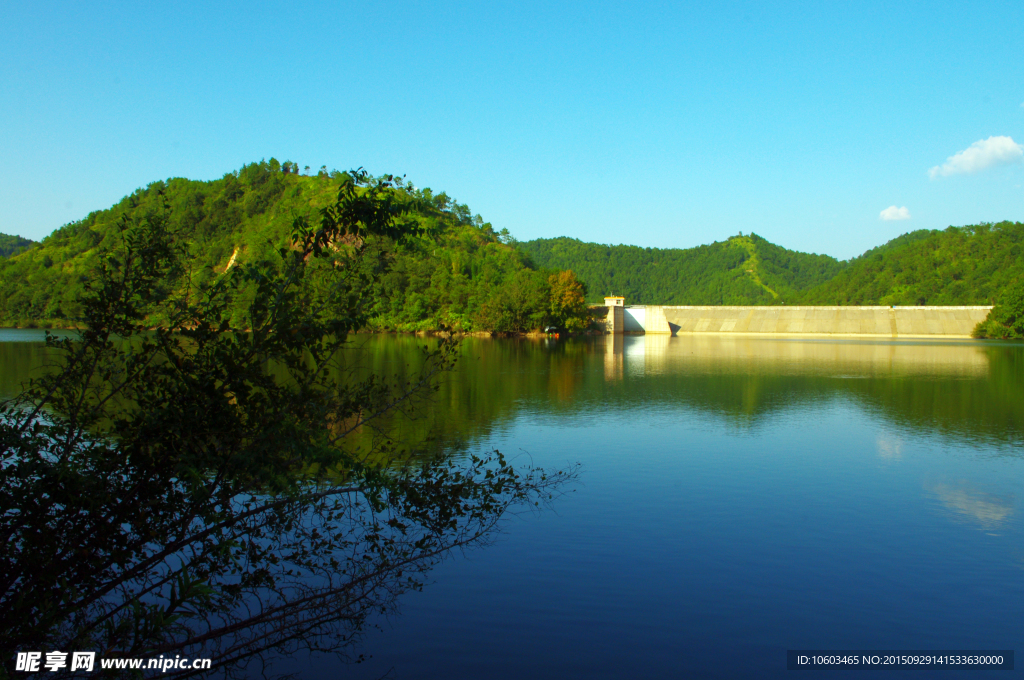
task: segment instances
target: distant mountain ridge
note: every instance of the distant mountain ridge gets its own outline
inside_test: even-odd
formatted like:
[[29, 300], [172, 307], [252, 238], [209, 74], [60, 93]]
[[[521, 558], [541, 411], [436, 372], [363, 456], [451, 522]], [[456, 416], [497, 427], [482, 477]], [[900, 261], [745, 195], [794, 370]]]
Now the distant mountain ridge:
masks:
[[854, 305], [983, 305], [996, 303], [1005, 290], [1024, 277], [1024, 223], [1004, 221], [999, 223], [951, 227], [944, 230], [921, 230], [905, 234], [850, 261], [848, 266], [832, 279], [806, 291], [794, 300], [807, 304]]
[[16, 235], [9, 235], [0, 233], [0, 258], [7, 257], [17, 254], [33, 246], [36, 242], [30, 240]]
[[1024, 277], [1024, 222], [1005, 222], [909, 232], [848, 261], [785, 249], [752, 233], [689, 249], [664, 249], [622, 245], [608, 246], [565, 237], [532, 240], [518, 244], [537, 266], [573, 270], [589, 287], [589, 301], [597, 303], [604, 294], [625, 295], [628, 304], [700, 305], [977, 305], [994, 304], [1004, 289]]
[[604, 294], [624, 295], [633, 304], [698, 305], [751, 305], [780, 304], [791, 300], [800, 293], [829, 280], [840, 273], [848, 265], [829, 256], [803, 253], [782, 248], [754, 234], [736, 236], [724, 241], [688, 249], [667, 249], [601, 245], [570, 238], [539, 239], [519, 244], [537, 266], [572, 269], [588, 286], [591, 301], [597, 303]]

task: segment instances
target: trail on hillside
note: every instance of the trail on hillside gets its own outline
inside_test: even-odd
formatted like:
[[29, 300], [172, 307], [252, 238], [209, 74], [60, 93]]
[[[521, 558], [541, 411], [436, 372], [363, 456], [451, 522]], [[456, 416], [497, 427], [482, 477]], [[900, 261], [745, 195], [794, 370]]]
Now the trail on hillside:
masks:
[[736, 244], [745, 249], [749, 256], [747, 260], [743, 262], [741, 266], [756, 284], [772, 295], [775, 299], [779, 299], [779, 294], [763, 282], [759, 275], [758, 268], [760, 261], [756, 252], [756, 247], [752, 240], [748, 237], [742, 236], [731, 237], [729, 241]]

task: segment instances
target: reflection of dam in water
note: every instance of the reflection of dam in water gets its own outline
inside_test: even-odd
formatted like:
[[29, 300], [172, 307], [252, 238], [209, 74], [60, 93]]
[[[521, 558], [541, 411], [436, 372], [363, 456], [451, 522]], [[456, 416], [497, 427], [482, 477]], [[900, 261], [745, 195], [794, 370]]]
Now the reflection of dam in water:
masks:
[[[1021, 347], [960, 340], [826, 339], [715, 334], [653, 335], [604, 335], [593, 346], [602, 365], [605, 390], [593, 405], [600, 411], [613, 399], [622, 409], [625, 401], [664, 411], [697, 411], [743, 425], [769, 422], [772, 414], [821, 406], [855, 404], [882, 421], [928, 436], [939, 435], [973, 446], [981, 441], [1011, 443], [1018, 447], [1024, 440], [1024, 355]], [[879, 447], [880, 457], [900, 458], [900, 443], [887, 442]], [[1011, 455], [1020, 456], [1019, 447]]]
[[607, 332], [611, 334], [668, 334], [713, 333], [745, 335], [849, 336], [894, 338], [937, 337], [968, 338], [976, 325], [985, 319], [991, 306], [936, 307], [932, 306], [698, 306], [626, 306], [622, 297], [607, 297], [605, 301]]
[[989, 373], [989, 358], [981, 344], [962, 342], [942, 343], [841, 339], [836, 340], [735, 336], [723, 334], [691, 334], [685, 335], [652, 334], [639, 336], [605, 335], [605, 373], [608, 378], [620, 377], [625, 372], [633, 375], [683, 371], [701, 373], [744, 374], [827, 374], [852, 377], [891, 376], [983, 377]]

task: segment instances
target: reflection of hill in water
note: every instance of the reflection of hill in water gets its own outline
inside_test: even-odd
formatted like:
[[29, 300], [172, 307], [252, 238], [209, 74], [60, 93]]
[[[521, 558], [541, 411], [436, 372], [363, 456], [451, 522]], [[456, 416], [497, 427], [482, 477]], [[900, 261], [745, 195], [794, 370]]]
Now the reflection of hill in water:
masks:
[[[23, 341], [14, 342], [6, 341], [0, 334], [0, 399], [8, 398], [20, 392], [21, 386], [33, 376], [38, 375], [38, 371], [46, 362], [48, 355], [47, 349], [41, 340], [43, 334], [39, 333], [40, 341], [27, 342]], [[6, 335], [17, 337], [27, 337], [35, 340], [37, 336], [25, 334], [20, 336], [15, 336], [9, 329]]]
[[852, 399], [887, 421], [915, 429], [988, 440], [1020, 442], [1024, 437], [1024, 347], [966, 342], [893, 342], [768, 339], [709, 336], [646, 336], [609, 340], [605, 345], [605, 374], [608, 381], [636, 382], [640, 395], [627, 388], [622, 398], [648, 404], [669, 402], [753, 423], [776, 411], [827, 400]]
[[[880, 419], [924, 433], [939, 433], [966, 441], [1024, 442], [1024, 346], [985, 344], [977, 342], [916, 342], [800, 340], [742, 337], [652, 336], [590, 338], [570, 341], [466, 339], [456, 369], [413, 420], [401, 417], [390, 423], [400, 443], [426, 442], [427, 450], [439, 450], [477, 441], [520, 417], [559, 420], [605, 416], [627, 416], [636, 409], [700, 413], [729, 420], [742, 427], [755, 426], [779, 413], [844, 400], [859, 404]], [[352, 350], [345, 352], [344, 363], [360, 374], [396, 375], [399, 382], [411, 378], [421, 360], [421, 347], [431, 341], [407, 336], [355, 336]], [[0, 396], [10, 395], [44, 359], [44, 348], [37, 344], [0, 342]]]
[[[938, 433], [971, 443], [981, 441], [1016, 443], [1024, 442], [1024, 347], [970, 343], [800, 340], [715, 337], [609, 336], [565, 342], [526, 340], [466, 340], [456, 373], [435, 396], [436, 408], [415, 427], [420, 433], [426, 425], [437, 442], [468, 436], [472, 440], [518, 417], [559, 420], [600, 416], [628, 418], [634, 410], [695, 411], [734, 422], [741, 427], [755, 426], [779, 413], [844, 400], [858, 404], [880, 419], [923, 433]], [[402, 352], [397, 348], [408, 340], [398, 338], [390, 346], [396, 362]]]

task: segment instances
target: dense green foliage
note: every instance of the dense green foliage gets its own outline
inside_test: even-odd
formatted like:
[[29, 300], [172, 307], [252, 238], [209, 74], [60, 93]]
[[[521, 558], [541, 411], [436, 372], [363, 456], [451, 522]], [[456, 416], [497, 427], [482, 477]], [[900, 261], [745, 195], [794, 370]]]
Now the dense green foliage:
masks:
[[603, 295], [625, 295], [629, 304], [728, 305], [793, 304], [820, 305], [979, 305], [992, 304], [1012, 282], [1024, 276], [1024, 224], [1015, 221], [934, 230], [921, 230], [905, 234], [844, 263], [822, 255], [810, 255], [781, 248], [753, 234], [686, 250], [597, 245], [568, 238], [541, 239], [520, 244], [534, 262], [543, 267], [573, 269], [588, 286], [594, 303]]
[[989, 313], [987, 318], [975, 328], [974, 333], [975, 337], [985, 338], [1012, 339], [1024, 338], [1024, 278], [1021, 278], [1005, 290], [1003, 294]]
[[18, 253], [31, 247], [36, 242], [17, 236], [4, 234], [0, 233], [0, 258], [7, 257]]
[[1011, 283], [1024, 275], [1024, 222], [1002, 222], [934, 230], [921, 230], [904, 235], [851, 261], [848, 267], [833, 279], [799, 296], [798, 301], [804, 304], [875, 305], [991, 305]]
[[590, 292], [589, 302], [599, 303], [604, 295], [623, 295], [629, 304], [709, 305], [760, 305], [786, 303], [799, 292], [828, 280], [844, 269], [844, 264], [828, 256], [809, 254], [786, 250], [752, 234], [689, 249], [658, 249], [624, 245], [612, 246], [587, 243], [571, 238], [542, 239], [521, 243], [521, 247], [539, 267], [573, 270], [586, 284]]
[[[628, 304], [704, 305], [930, 305], [993, 304], [1010, 283], [1024, 276], [1024, 224], [1009, 222], [910, 232], [849, 261], [784, 249], [752, 233], [686, 250], [601, 245], [564, 237], [518, 243], [446, 195], [398, 182], [394, 199], [408, 205], [418, 233], [398, 244], [385, 235], [372, 239], [379, 256], [389, 262], [387, 274], [372, 279], [374, 305], [366, 326], [372, 330], [422, 331], [448, 327], [458, 330], [519, 332], [551, 325], [578, 330], [589, 325], [584, 301], [598, 305], [605, 295], [625, 295]], [[299, 175], [296, 163], [271, 161], [251, 164], [210, 183], [176, 178], [154, 183], [130, 195], [109, 210], [98, 211], [49, 235], [41, 244], [0, 260], [0, 325], [74, 326], [81, 315], [80, 300], [106, 255], [117, 246], [117, 220], [163, 214], [189, 250], [195, 266], [185, 279], [164, 282], [167, 293], [187, 283], [198, 290], [217, 282], [232, 267], [244, 262], [279, 262], [276, 251], [289, 240], [294, 219], [316, 223], [347, 175], [323, 170], [315, 176]], [[572, 297], [565, 296], [566, 271], [575, 272]], [[243, 296], [233, 303], [237, 323], [248, 299]], [[31, 244], [17, 237], [1, 237], [0, 248], [16, 243]]]
[[[54, 232], [35, 248], [0, 262], [0, 325], [41, 324], [59, 326], [73, 325], [81, 316], [81, 300], [107, 254], [120, 245], [117, 224], [124, 217], [136, 219], [163, 214], [190, 254], [193, 269], [184, 278], [163, 282], [167, 293], [187, 283], [200, 290], [215, 283], [231, 268], [245, 262], [265, 261], [281, 265], [277, 250], [289, 242], [294, 220], [319, 223], [322, 209], [336, 197], [346, 174], [322, 171], [316, 176], [297, 175], [294, 163], [256, 162], [212, 182], [179, 179], [155, 182], [129, 196], [110, 209], [95, 212]], [[569, 325], [574, 321], [552, 314], [549, 279], [554, 272], [533, 270], [522, 254], [465, 205], [427, 189], [415, 189], [398, 180], [394, 200], [407, 204], [419, 229], [416, 235], [398, 244], [386, 234], [371, 237], [379, 256], [389, 261], [387, 273], [372, 280], [374, 305], [367, 325], [374, 330], [432, 330], [444, 325], [460, 330], [528, 330], [548, 324]], [[516, 311], [530, 323], [523, 329], [502, 325], [502, 318], [486, 313], [485, 305], [513, 282], [529, 287], [536, 294], [518, 301], [531, 306]], [[252, 292], [233, 301], [234, 323], [240, 321]]]

